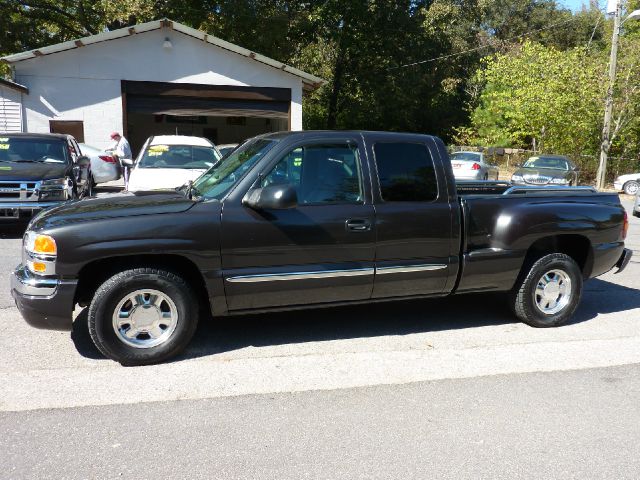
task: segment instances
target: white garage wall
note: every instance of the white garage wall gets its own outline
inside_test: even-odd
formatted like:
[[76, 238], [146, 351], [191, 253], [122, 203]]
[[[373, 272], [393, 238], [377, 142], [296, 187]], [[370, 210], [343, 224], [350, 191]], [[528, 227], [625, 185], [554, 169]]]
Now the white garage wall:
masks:
[[11, 88], [0, 85], [0, 132], [10, 132], [14, 133], [22, 131], [22, 93]]
[[[30, 89], [30, 94], [23, 99], [26, 117], [26, 129], [31, 132], [49, 132], [49, 120], [80, 120], [84, 122], [85, 142], [100, 147], [105, 147], [110, 143], [109, 134], [112, 130], [122, 131], [121, 80], [148, 81], [287, 88], [292, 91], [291, 114], [291, 130], [302, 130], [302, 80], [298, 77], [167, 28], [156, 30], [14, 63], [16, 80]], [[162, 47], [167, 37], [173, 46], [170, 50]]]

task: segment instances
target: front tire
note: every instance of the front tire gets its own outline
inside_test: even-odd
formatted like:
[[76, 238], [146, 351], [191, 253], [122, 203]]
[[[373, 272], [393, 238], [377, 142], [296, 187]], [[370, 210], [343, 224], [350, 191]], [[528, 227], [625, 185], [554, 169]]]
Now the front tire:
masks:
[[640, 183], [637, 181], [632, 181], [634, 180], [626, 182], [623, 186], [623, 190], [625, 194], [630, 195], [636, 195], [636, 194], [640, 188]]
[[89, 331], [92, 339], [99, 351], [109, 358], [127, 366], [147, 365], [162, 362], [180, 353], [190, 341], [197, 326], [199, 314], [197, 301], [187, 283], [183, 278], [171, 272], [152, 268], [137, 268], [116, 274], [101, 285], [96, 292], [90, 305], [88, 315]]
[[582, 294], [583, 280], [582, 273], [577, 263], [568, 255], [556, 253], [547, 255], [537, 260], [519, 279], [510, 297], [511, 306], [515, 314], [522, 322], [535, 327], [552, 327], [559, 326], [567, 322], [573, 315], [579, 303]]

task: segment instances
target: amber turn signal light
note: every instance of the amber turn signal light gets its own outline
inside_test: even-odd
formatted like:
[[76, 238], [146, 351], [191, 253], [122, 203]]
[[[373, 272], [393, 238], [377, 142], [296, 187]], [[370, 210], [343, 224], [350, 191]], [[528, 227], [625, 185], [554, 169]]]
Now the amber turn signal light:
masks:
[[42, 273], [46, 271], [46, 266], [44, 263], [40, 262], [33, 262], [32, 265], [32, 269], [33, 271], [38, 273]]
[[33, 253], [54, 255], [57, 253], [57, 249], [55, 241], [53, 238], [47, 235], [37, 235], [34, 242]]

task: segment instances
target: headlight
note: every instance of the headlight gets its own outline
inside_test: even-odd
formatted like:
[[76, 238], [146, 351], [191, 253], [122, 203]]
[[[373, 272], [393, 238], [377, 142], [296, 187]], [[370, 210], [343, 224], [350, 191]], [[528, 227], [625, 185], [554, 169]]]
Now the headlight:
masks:
[[30, 231], [25, 234], [24, 246], [26, 251], [31, 254], [36, 255], [53, 256], [57, 255], [57, 246], [54, 238], [48, 235], [40, 234]]
[[36, 274], [50, 276], [56, 274], [55, 264], [57, 252], [57, 246], [55, 241], [52, 236], [36, 233], [28, 230], [24, 238], [24, 244], [23, 263], [31, 272]]
[[511, 178], [511, 181], [523, 181], [523, 177], [522, 175], [518, 175], [514, 174]]
[[41, 184], [42, 187], [55, 186], [71, 187], [73, 185], [71, 179], [67, 178], [69, 177], [65, 177], [63, 178], [51, 179], [47, 180], [43, 180]]
[[72, 197], [73, 183], [71, 179], [67, 177], [63, 178], [44, 180], [41, 182], [40, 191], [40, 200], [66, 200]]
[[563, 178], [552, 178], [550, 182], [550, 183], [555, 184], [561, 184], [565, 185], [569, 183], [569, 182], [567, 179]]

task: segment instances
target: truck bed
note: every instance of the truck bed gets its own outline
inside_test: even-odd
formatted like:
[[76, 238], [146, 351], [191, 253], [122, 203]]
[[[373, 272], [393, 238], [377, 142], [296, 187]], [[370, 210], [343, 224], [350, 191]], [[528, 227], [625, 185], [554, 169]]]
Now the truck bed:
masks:
[[586, 278], [597, 276], [610, 269], [622, 252], [623, 242], [621, 235], [624, 211], [620, 205], [619, 196], [614, 193], [601, 193], [590, 187], [514, 187], [505, 182], [470, 182], [456, 185], [462, 214], [461, 269], [457, 292], [496, 290], [509, 290], [516, 280], [528, 251], [539, 243], [541, 249], [548, 248], [558, 252], [580, 251]]

